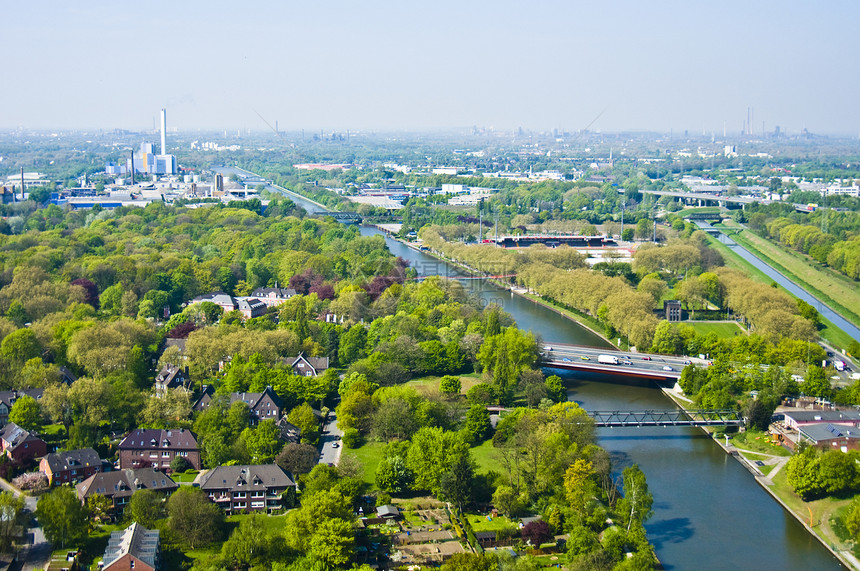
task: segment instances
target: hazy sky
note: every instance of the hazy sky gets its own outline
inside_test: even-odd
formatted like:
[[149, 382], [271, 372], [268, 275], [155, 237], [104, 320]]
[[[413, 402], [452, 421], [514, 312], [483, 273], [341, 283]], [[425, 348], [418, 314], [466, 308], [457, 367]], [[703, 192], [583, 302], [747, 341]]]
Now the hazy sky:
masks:
[[282, 130], [440, 129], [470, 126], [575, 130], [585, 128], [605, 109], [591, 129], [681, 131], [740, 132], [751, 106], [754, 132], [774, 129], [857, 135], [860, 131], [860, 44], [857, 39], [860, 5], [856, 0], [698, 1], [457, 0], [361, 0], [320, 2], [180, 0], [143, 2], [10, 0], [0, 4], [3, 42], [0, 91], [0, 128], [98, 128], [151, 129], [161, 107], [167, 107], [170, 128], [268, 128], [258, 114]]

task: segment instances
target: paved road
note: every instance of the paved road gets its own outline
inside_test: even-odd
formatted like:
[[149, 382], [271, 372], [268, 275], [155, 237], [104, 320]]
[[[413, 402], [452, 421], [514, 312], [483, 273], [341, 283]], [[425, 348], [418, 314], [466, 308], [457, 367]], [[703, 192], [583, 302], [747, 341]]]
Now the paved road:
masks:
[[731, 249], [740, 256], [755, 266], [769, 277], [796, 297], [802, 299], [816, 308], [820, 314], [853, 338], [860, 341], [860, 329], [845, 319], [834, 310], [759, 258], [725, 234], [721, 232], [717, 236], [718, 240]]
[[[552, 361], [563, 366], [567, 363], [584, 367], [591, 366], [634, 373], [639, 372], [650, 374], [673, 376], [678, 375], [686, 365], [692, 362], [702, 366], [706, 365], [707, 361], [696, 358], [651, 354], [635, 353], [571, 345], [546, 343], [543, 347], [546, 361]], [[601, 364], [598, 360], [598, 355], [608, 355], [617, 356], [618, 364]]]
[[342, 431], [337, 426], [337, 419], [335, 413], [331, 412], [326, 422], [323, 427], [323, 432], [320, 439], [320, 456], [319, 463], [326, 464], [338, 465], [342, 449], [341, 444]]

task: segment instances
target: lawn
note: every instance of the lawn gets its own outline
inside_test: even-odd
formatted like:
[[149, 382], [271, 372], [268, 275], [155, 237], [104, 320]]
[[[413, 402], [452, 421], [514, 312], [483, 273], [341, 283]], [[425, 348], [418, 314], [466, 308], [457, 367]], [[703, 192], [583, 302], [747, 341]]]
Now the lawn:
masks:
[[786, 470], [782, 469], [773, 479], [775, 485], [771, 488], [792, 511], [797, 514], [809, 525], [810, 523], [816, 534], [825, 539], [828, 544], [836, 544], [841, 549], [849, 549], [840, 542], [836, 534], [830, 527], [830, 521], [831, 515], [851, 503], [851, 498], [846, 499], [826, 498], [805, 502], [796, 496], [787, 482]]
[[788, 450], [779, 445], [773, 444], [768, 441], [769, 433], [761, 431], [750, 430], [733, 435], [730, 442], [735, 446], [739, 448], [773, 456], [790, 456], [791, 454]]
[[193, 470], [188, 472], [176, 473], [171, 474], [171, 479], [178, 483], [192, 483], [200, 472]]
[[703, 336], [713, 332], [720, 338], [730, 338], [745, 333], [736, 323], [706, 322], [694, 322], [683, 322], [682, 325], [687, 326], [691, 326], [698, 334]]
[[492, 444], [491, 439], [478, 446], [471, 449], [472, 454], [477, 464], [477, 472], [482, 473], [493, 471], [500, 474], [507, 472], [498, 459], [498, 453]]
[[370, 485], [372, 489], [376, 489], [375, 476], [378, 465], [382, 458], [382, 452], [385, 444], [380, 442], [367, 442], [362, 446], [355, 449], [344, 449], [343, 454], [349, 453], [355, 455], [359, 460], [364, 468], [363, 480]]
[[488, 519], [489, 516], [469, 514], [467, 514], [467, 518], [474, 532], [491, 531], [496, 531], [507, 528], [513, 527], [516, 525], [507, 518], [503, 516], [499, 516]]
[[[427, 395], [438, 394], [440, 376], [426, 376], [413, 379], [405, 384], [414, 388], [423, 395]], [[475, 385], [481, 382], [481, 376], [477, 373], [470, 373], [459, 376], [461, 383], [461, 394], [465, 395], [466, 392]]]

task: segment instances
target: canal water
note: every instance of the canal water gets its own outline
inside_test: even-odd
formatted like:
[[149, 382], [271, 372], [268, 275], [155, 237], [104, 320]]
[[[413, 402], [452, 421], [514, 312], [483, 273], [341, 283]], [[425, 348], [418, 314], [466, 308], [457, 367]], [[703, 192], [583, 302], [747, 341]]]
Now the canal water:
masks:
[[[599, 444], [611, 453], [618, 471], [635, 462], [645, 472], [654, 500], [654, 514], [645, 527], [666, 570], [777, 569], [781, 571], [796, 571], [843, 569], [839, 561], [758, 485], [750, 473], [697, 428], [658, 428], [598, 429]], [[619, 382], [617, 377], [551, 370], [565, 379], [569, 388], [569, 398], [589, 410], [671, 410], [676, 406], [655, 386], [642, 381]], [[548, 309], [483, 281], [463, 282], [486, 302], [496, 302], [513, 316], [520, 328], [531, 330], [546, 342], [609, 346], [594, 334]], [[420, 275], [436, 274], [455, 277], [461, 274], [455, 267], [416, 251], [390, 238], [386, 238], [389, 249], [410, 262]], [[362, 227], [362, 235], [382, 234], [377, 229]]]

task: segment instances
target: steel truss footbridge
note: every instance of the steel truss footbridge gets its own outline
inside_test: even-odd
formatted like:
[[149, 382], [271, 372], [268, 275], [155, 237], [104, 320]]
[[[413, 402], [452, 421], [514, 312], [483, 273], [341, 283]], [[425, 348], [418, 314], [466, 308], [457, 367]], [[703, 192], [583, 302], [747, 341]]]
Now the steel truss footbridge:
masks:
[[744, 423], [742, 417], [735, 411], [726, 409], [712, 410], [677, 410], [655, 411], [595, 411], [587, 413], [594, 421], [595, 427], [644, 427], [683, 426], [687, 427], [706, 426], [740, 426]]

